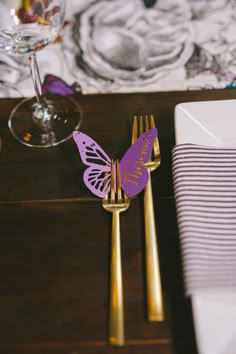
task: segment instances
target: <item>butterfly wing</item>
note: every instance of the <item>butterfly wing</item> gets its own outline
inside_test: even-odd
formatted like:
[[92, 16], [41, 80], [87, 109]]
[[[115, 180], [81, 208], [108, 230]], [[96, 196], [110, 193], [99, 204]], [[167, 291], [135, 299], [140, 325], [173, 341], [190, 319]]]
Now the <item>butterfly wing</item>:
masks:
[[152, 128], [140, 135], [138, 139], [132, 144], [125, 154], [120, 162], [121, 185], [126, 194], [131, 197], [136, 195], [142, 191], [149, 179], [149, 174], [147, 170], [143, 165], [149, 161], [151, 157], [152, 149], [154, 141], [157, 135], [157, 128]]
[[110, 184], [111, 172], [110, 174], [111, 166], [111, 161], [109, 157], [99, 145], [95, 141], [85, 134], [78, 131], [74, 131], [73, 138], [76, 143], [83, 163], [88, 166], [84, 173], [83, 178], [85, 184], [91, 192], [101, 198], [105, 196], [110, 189]]
[[49, 94], [68, 95], [72, 95], [78, 91], [78, 84], [76, 87], [76, 83], [71, 86], [68, 85], [65, 81], [58, 77], [51, 74], [49, 74], [45, 76], [45, 79], [42, 86], [43, 93], [44, 95]]
[[86, 169], [83, 176], [84, 182], [85, 184], [92, 193], [97, 196], [104, 199], [105, 195], [109, 192], [110, 189], [111, 177], [110, 169], [109, 171], [105, 171], [99, 167], [99, 168], [92, 166]]

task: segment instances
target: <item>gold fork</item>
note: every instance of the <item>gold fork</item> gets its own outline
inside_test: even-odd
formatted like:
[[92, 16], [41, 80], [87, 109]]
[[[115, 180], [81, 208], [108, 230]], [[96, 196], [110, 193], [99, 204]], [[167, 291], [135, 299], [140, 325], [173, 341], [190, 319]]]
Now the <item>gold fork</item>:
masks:
[[119, 214], [128, 209], [130, 203], [129, 199], [121, 189], [121, 184], [119, 162], [117, 159], [116, 165], [112, 159], [111, 168], [111, 189], [109, 194], [104, 197], [102, 204], [105, 210], [112, 213], [112, 229], [111, 252], [111, 261], [110, 284], [110, 303], [109, 326], [109, 344], [120, 346], [124, 345], [124, 316], [123, 295], [122, 272], [121, 252], [120, 237], [120, 225]]
[[[158, 139], [156, 138], [153, 145], [152, 157], [149, 162], [145, 164], [149, 173], [149, 179], [144, 191], [144, 210], [145, 232], [146, 275], [147, 308], [148, 321], [164, 321], [164, 316], [162, 290], [160, 272], [157, 240], [156, 233], [155, 219], [153, 202], [151, 178], [151, 172], [158, 168], [160, 166], [161, 160], [159, 144]], [[145, 124], [142, 116], [140, 116], [139, 123], [139, 128], [138, 130], [137, 116], [134, 117], [132, 133], [132, 144], [137, 139], [138, 131], [141, 135], [144, 131], [144, 124], [145, 126], [145, 131], [151, 128], [155, 128], [155, 124], [153, 114], [149, 118], [146, 114], [145, 119]]]

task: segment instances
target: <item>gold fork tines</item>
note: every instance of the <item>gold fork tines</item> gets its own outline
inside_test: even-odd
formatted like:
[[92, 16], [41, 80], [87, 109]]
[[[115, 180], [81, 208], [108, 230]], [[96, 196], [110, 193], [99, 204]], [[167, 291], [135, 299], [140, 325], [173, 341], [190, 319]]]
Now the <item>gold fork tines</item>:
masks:
[[120, 225], [119, 214], [128, 209], [130, 202], [126, 194], [121, 189], [121, 183], [119, 163], [118, 159], [115, 164], [112, 159], [111, 166], [111, 188], [110, 193], [105, 196], [102, 203], [104, 209], [107, 211], [112, 213], [112, 229], [111, 252], [111, 260], [110, 267], [111, 265], [110, 280], [110, 303], [109, 326], [109, 343], [112, 345], [123, 346], [125, 341], [124, 328], [124, 319], [123, 296], [122, 271], [121, 253], [120, 236]]
[[[159, 262], [158, 249], [155, 221], [154, 209], [152, 191], [151, 176], [151, 172], [158, 168], [160, 166], [161, 160], [159, 144], [157, 137], [153, 144], [152, 158], [145, 165], [149, 173], [149, 179], [144, 191], [144, 211], [145, 233], [146, 276], [147, 307], [147, 316], [149, 321], [164, 321], [164, 315], [162, 291]], [[151, 128], [155, 128], [155, 124], [153, 115], [149, 116], [145, 115], [145, 119], [141, 115], [138, 120], [137, 116], [134, 117], [132, 133], [132, 144], [137, 139], [138, 135]]]

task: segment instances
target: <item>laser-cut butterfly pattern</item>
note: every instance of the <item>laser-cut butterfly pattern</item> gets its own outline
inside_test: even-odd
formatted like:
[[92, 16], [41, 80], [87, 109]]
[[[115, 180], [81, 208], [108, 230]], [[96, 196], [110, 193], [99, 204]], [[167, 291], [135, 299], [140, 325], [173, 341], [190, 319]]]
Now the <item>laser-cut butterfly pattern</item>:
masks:
[[[134, 196], [141, 192], [145, 186], [149, 178], [149, 174], [144, 164], [148, 162], [150, 159], [152, 151], [153, 143], [157, 135], [157, 128], [152, 128], [143, 133], [129, 148], [122, 158], [120, 162], [121, 186], [125, 193], [130, 197]], [[78, 131], [74, 131], [73, 138], [77, 145], [82, 162], [87, 166], [88, 166], [84, 173], [83, 178], [85, 184], [92, 193], [103, 199], [110, 189], [111, 175], [111, 159], [99, 145], [94, 140], [84, 133]]]

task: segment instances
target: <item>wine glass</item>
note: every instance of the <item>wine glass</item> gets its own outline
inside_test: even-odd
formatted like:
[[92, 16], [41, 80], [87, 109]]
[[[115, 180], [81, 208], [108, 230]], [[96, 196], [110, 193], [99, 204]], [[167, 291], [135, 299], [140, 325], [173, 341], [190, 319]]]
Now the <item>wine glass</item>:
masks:
[[10, 116], [8, 125], [11, 132], [16, 139], [27, 146], [34, 147], [48, 147], [57, 145], [65, 141], [71, 137], [74, 130], [78, 129], [82, 119], [82, 113], [79, 104], [70, 96], [55, 96], [57, 95], [44, 96], [42, 92], [42, 86], [37, 61], [36, 52], [42, 49], [49, 44], [55, 41], [63, 25], [65, 14], [65, 0], [0, 0], [0, 50], [4, 51], [12, 55], [21, 56], [25, 56], [29, 65], [35, 91], [35, 97], [22, 100], [13, 110]]

